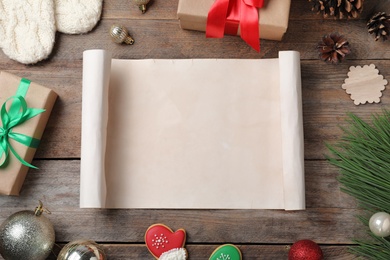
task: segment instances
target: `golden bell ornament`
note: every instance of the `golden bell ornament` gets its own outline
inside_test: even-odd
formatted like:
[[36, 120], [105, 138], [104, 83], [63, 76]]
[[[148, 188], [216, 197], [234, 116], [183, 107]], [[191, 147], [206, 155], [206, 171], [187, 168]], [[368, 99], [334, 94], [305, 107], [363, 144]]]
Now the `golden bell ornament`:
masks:
[[138, 5], [139, 9], [141, 10], [143, 14], [146, 12], [147, 6], [147, 4], [151, 1], [149, 0], [133, 0], [136, 5]]
[[130, 45], [134, 44], [134, 40], [129, 34], [125, 27], [124, 27], [120, 25], [113, 25], [110, 30], [110, 34], [114, 42], [119, 44], [124, 43]]

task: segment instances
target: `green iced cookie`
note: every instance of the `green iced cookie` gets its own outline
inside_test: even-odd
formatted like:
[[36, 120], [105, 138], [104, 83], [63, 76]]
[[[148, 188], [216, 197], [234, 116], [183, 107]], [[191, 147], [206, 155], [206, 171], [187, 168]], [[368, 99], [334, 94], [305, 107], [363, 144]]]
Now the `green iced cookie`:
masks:
[[226, 244], [224, 245], [223, 245], [214, 250], [209, 259], [210, 260], [241, 260], [242, 258], [242, 256], [240, 250], [235, 246], [231, 244]]

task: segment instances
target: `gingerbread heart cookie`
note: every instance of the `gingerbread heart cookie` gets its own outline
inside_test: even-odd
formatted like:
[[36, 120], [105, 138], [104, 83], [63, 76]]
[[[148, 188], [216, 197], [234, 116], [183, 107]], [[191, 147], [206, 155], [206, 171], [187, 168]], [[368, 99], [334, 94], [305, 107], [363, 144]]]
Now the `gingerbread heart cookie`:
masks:
[[183, 255], [187, 256], [184, 248], [184, 254], [182, 249], [184, 246], [186, 238], [186, 233], [184, 229], [180, 229], [174, 232], [168, 227], [162, 224], [154, 224], [148, 228], [145, 234], [145, 242], [148, 249], [153, 256], [158, 260], [164, 253], [164, 259], [169, 259], [167, 255], [170, 254], [177, 254], [178, 256]]
[[239, 249], [239, 248], [234, 245], [230, 244], [225, 244], [221, 246], [220, 246], [216, 249], [214, 251], [210, 257], [209, 260], [240, 260], [242, 259], [242, 255], [240, 250]]

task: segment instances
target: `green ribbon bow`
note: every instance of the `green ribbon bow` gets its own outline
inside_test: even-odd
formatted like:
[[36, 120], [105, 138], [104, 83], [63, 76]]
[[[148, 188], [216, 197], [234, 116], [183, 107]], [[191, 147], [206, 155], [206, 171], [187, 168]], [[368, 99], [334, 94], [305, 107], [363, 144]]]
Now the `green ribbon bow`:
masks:
[[[31, 82], [29, 80], [22, 78], [17, 91], [16, 95], [9, 98], [5, 101], [1, 108], [0, 113], [0, 117], [2, 122], [2, 126], [0, 128], [0, 167], [5, 166], [8, 160], [9, 155], [9, 151], [24, 165], [32, 168], [37, 169], [37, 168], [24, 160], [15, 150], [12, 146], [9, 141], [10, 138], [28, 147], [37, 148], [40, 140], [23, 134], [13, 132], [14, 127], [23, 123], [32, 118], [45, 111], [45, 109], [28, 108], [26, 101], [24, 98]], [[12, 100], [10, 107], [7, 112], [7, 103]]]

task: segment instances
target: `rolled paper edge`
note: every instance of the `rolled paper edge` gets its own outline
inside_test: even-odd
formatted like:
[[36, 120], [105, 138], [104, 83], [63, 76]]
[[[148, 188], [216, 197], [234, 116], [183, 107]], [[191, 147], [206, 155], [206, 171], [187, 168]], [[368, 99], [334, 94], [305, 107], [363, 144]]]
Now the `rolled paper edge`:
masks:
[[301, 210], [305, 209], [305, 185], [304, 162], [304, 146], [303, 123], [302, 105], [301, 80], [300, 53], [296, 51], [281, 51], [279, 54], [281, 114], [282, 129], [283, 173], [285, 210]]
[[104, 208], [106, 197], [105, 159], [108, 113], [108, 94], [111, 66], [111, 53], [104, 50], [88, 50], [83, 52], [83, 70], [82, 93], [82, 126], [81, 149], [80, 182], [80, 208]]

